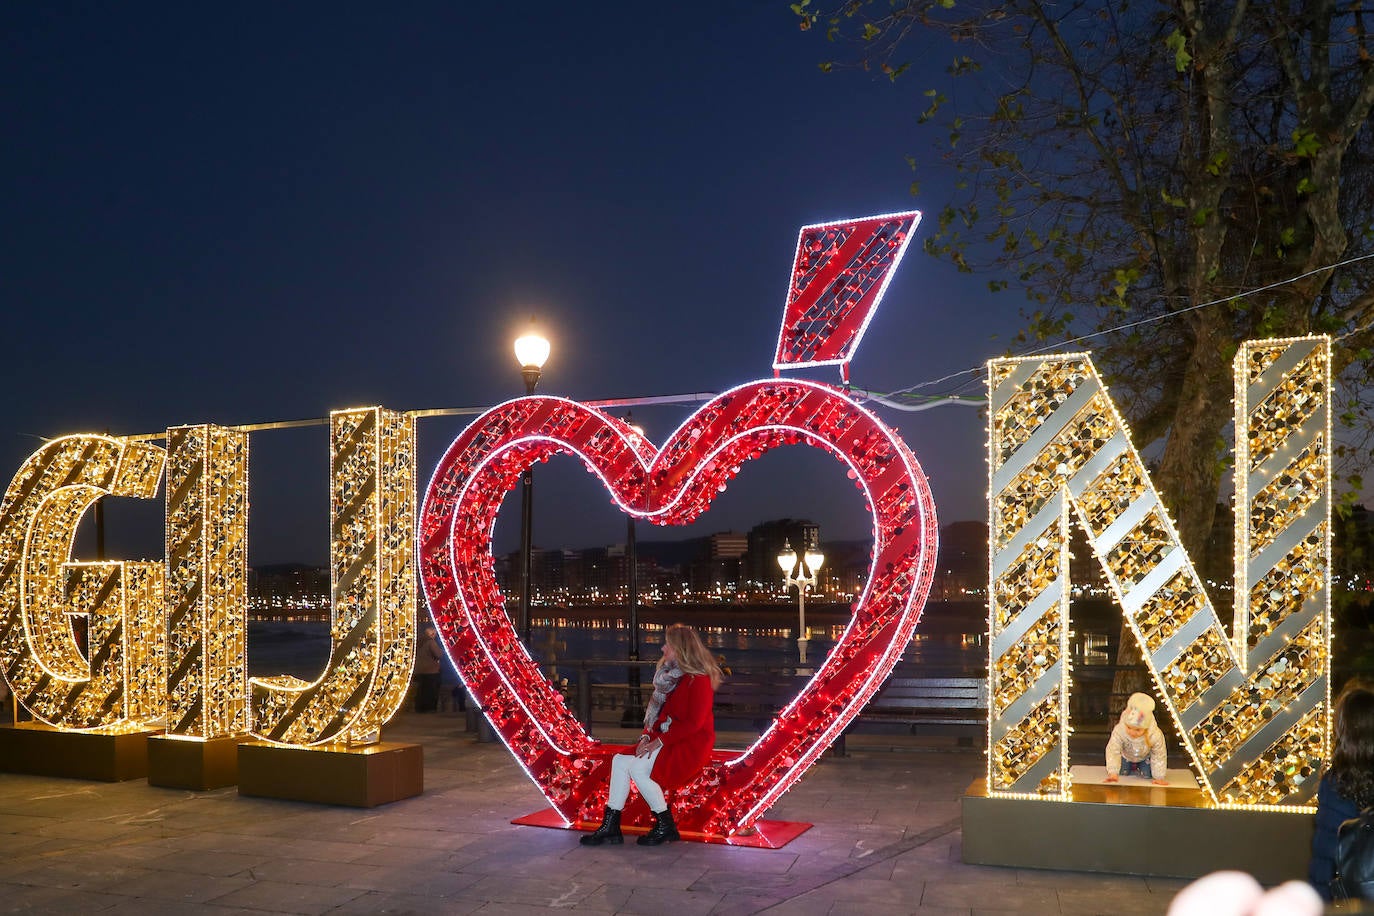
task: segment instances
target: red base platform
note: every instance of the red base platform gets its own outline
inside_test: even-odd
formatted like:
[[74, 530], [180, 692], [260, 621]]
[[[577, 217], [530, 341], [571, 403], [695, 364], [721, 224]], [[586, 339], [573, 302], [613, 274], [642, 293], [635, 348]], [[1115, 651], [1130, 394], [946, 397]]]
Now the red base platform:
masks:
[[[812, 827], [812, 823], [768, 820], [756, 820], [751, 835], [740, 834], [728, 837], [687, 831], [681, 831], [682, 838], [686, 841], [742, 847], [775, 849], [783, 847]], [[599, 826], [599, 822], [565, 823], [555, 809], [549, 808], [514, 819], [513, 824], [559, 829], [592, 831]], [[626, 835], [647, 834], [649, 827], [625, 825], [621, 828]]]

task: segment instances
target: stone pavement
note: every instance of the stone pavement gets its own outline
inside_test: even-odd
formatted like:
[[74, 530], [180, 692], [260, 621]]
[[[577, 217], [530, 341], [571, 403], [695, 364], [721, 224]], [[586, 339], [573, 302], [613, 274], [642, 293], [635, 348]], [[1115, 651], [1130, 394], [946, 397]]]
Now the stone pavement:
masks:
[[934, 751], [892, 738], [852, 739], [849, 758], [824, 758], [768, 815], [773, 818], [811, 821], [815, 826], [782, 850], [761, 850], [692, 844], [582, 848], [575, 832], [510, 825], [510, 819], [544, 808], [543, 799], [500, 744], [478, 743], [458, 716], [404, 714], [385, 730], [387, 740], [422, 742], [425, 749], [425, 794], [377, 809], [350, 809], [241, 797], [234, 788], [199, 793], [149, 787], [143, 780], [111, 784], [0, 774], [0, 912], [141, 914], [325, 913], [524, 914], [567, 912], [613, 914], [963, 914], [1008, 911], [1067, 914], [1158, 914], [1186, 881], [972, 866], [960, 863], [959, 797], [984, 766], [980, 751]]

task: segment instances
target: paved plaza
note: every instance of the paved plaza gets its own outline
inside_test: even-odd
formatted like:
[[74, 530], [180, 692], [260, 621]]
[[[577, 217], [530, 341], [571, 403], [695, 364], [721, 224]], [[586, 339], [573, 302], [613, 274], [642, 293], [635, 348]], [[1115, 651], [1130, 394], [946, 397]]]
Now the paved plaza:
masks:
[[460, 716], [405, 714], [386, 729], [385, 739], [424, 744], [426, 791], [422, 796], [374, 809], [351, 809], [242, 797], [232, 788], [200, 793], [150, 787], [142, 780], [111, 784], [0, 774], [0, 912], [141, 914], [323, 913], [524, 914], [563, 912], [614, 914], [963, 914], [1007, 911], [1066, 914], [1158, 914], [1186, 881], [972, 866], [960, 863], [960, 795], [983, 768], [981, 751], [874, 736], [852, 740], [848, 758], [825, 758], [769, 813], [772, 818], [810, 821], [816, 826], [782, 850], [745, 849], [682, 842], [659, 847], [580, 847], [575, 832], [511, 825], [510, 819], [544, 808], [543, 799], [500, 744], [478, 742]]

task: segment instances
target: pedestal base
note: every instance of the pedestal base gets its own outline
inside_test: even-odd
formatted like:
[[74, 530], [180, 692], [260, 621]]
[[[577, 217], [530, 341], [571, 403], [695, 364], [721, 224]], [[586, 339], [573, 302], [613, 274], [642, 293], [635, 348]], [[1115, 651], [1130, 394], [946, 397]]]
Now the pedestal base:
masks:
[[147, 740], [158, 733], [152, 730], [114, 734], [61, 731], [44, 724], [25, 722], [0, 728], [0, 771], [5, 772], [109, 782], [124, 781], [146, 777], [148, 770]]
[[1074, 786], [1072, 804], [1036, 799], [989, 798], [983, 778], [971, 784], [962, 800], [962, 856], [965, 863], [1185, 878], [1192, 878], [1225, 868], [1249, 872], [1265, 885], [1305, 879], [1313, 826], [1311, 813], [1211, 808], [1201, 790], [1114, 786]]
[[419, 795], [423, 793], [423, 748], [419, 745], [386, 742], [358, 747], [325, 746], [317, 748], [286, 747], [259, 741], [249, 741], [238, 744], [238, 782], [240, 794], [343, 806], [372, 807]]
[[244, 739], [238, 736], [207, 739], [192, 739], [169, 735], [159, 735], [148, 739], [148, 783], [154, 786], [202, 791], [234, 785], [238, 780], [238, 745]]

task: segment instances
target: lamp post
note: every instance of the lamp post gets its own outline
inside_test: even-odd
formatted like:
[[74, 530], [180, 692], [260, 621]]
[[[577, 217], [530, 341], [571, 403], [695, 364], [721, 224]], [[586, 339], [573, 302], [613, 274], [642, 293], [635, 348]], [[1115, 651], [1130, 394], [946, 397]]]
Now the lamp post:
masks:
[[[521, 550], [521, 598], [518, 625], [522, 640], [528, 647], [530, 636], [533, 469], [532, 464], [524, 473], [522, 483]], [[514, 341], [514, 351], [524, 378], [527, 396], [533, 395], [539, 382], [542, 368], [548, 357], [551, 349], [549, 341], [532, 330]]]
[[[640, 635], [638, 611], [637, 558], [637, 542], [636, 519], [632, 513], [627, 518], [626, 547], [627, 577], [627, 605], [629, 620], [629, 641], [627, 675], [628, 697], [625, 711], [622, 717], [622, 727], [638, 727], [644, 715], [640, 697], [641, 675], [639, 664], [640, 658]], [[637, 436], [644, 436], [644, 429], [632, 422], [632, 412], [626, 414], [626, 421]]]
[[808, 549], [799, 561], [798, 554], [790, 547], [790, 542], [785, 542], [784, 549], [777, 557], [778, 564], [784, 573], [785, 588], [796, 586], [798, 590], [799, 610], [798, 644], [799, 662], [805, 665], [809, 635], [805, 622], [805, 595], [807, 587], [816, 585], [818, 581], [818, 573], [824, 561], [824, 555], [817, 549]]

